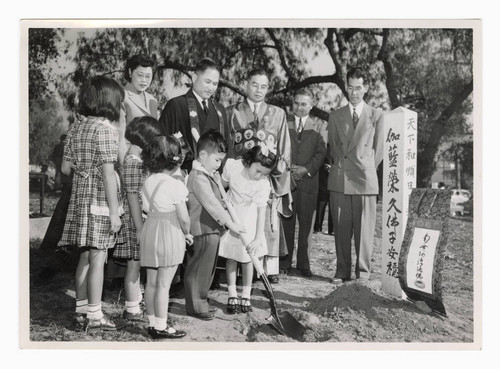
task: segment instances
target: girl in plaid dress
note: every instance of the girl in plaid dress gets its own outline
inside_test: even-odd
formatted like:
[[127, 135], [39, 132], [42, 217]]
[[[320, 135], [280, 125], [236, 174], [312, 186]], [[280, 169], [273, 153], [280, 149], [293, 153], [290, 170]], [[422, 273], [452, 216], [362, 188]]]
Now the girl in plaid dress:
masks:
[[121, 177], [127, 201], [124, 201], [124, 218], [123, 229], [125, 242], [116, 246], [113, 254], [113, 258], [127, 259], [127, 266], [124, 280], [125, 298], [125, 305], [126, 309], [123, 314], [124, 318], [130, 320], [142, 320], [143, 316], [139, 305], [142, 299], [142, 294], [140, 288], [140, 251], [139, 242], [143, 225], [142, 208], [142, 201], [140, 193], [141, 188], [146, 178], [146, 172], [143, 167], [142, 152], [155, 137], [161, 135], [161, 127], [155, 118], [145, 116], [133, 119], [126, 128], [125, 138], [130, 142], [130, 146], [125, 156], [123, 165], [121, 169]]
[[146, 313], [149, 321], [149, 327], [148, 332], [152, 338], [179, 338], [185, 336], [185, 332], [167, 326], [167, 314], [170, 286], [179, 265], [183, 260], [186, 246], [186, 242], [192, 245], [193, 237], [190, 233], [190, 219], [186, 204], [188, 191], [184, 183], [172, 177], [182, 163], [181, 145], [174, 136], [161, 136], [154, 138], [144, 153], [144, 165], [151, 174], [146, 180], [142, 189], [143, 209], [148, 214], [142, 230], [140, 240], [141, 250], [140, 261], [142, 266], [147, 268], [147, 282], [145, 292]]
[[105, 262], [108, 249], [113, 248], [118, 237], [122, 222], [120, 217], [123, 213], [122, 199], [120, 195], [118, 174], [113, 170], [118, 157], [118, 131], [113, 123], [119, 120], [121, 107], [124, 97], [123, 89], [114, 80], [104, 77], [93, 77], [85, 82], [81, 88], [79, 102], [79, 113], [85, 117], [73, 125], [68, 133], [61, 170], [68, 176], [72, 168], [74, 171], [71, 198], [63, 232], [59, 245], [75, 245], [80, 247], [81, 252], [75, 278], [76, 288], [76, 323], [84, 323], [87, 329], [116, 330], [114, 322], [101, 311], [101, 302]]

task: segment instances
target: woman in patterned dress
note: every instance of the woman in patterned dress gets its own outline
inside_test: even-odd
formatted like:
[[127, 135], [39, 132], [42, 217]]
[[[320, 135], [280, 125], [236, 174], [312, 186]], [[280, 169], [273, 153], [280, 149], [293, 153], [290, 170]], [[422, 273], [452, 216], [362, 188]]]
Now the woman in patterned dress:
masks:
[[85, 117], [73, 125], [68, 133], [62, 166], [62, 173], [69, 175], [72, 168], [74, 171], [71, 198], [63, 233], [59, 245], [77, 245], [81, 251], [75, 277], [76, 289], [76, 320], [78, 324], [85, 324], [86, 329], [117, 330], [114, 322], [102, 312], [101, 303], [105, 262], [108, 249], [113, 248], [118, 237], [122, 222], [123, 209], [119, 186], [119, 178], [114, 168], [118, 158], [118, 131], [115, 124], [119, 119], [121, 106], [124, 98], [124, 91], [114, 80], [101, 76], [91, 78], [84, 83], [80, 91], [79, 112]]

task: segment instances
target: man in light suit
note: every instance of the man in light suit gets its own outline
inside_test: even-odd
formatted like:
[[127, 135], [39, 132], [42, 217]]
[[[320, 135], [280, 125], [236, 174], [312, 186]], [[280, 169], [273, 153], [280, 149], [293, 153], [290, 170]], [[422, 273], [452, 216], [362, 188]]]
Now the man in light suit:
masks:
[[355, 249], [357, 257], [355, 268], [356, 279], [367, 280], [370, 275], [370, 262], [375, 228], [376, 212], [376, 205], [378, 190], [377, 168], [383, 158], [383, 128], [381, 120], [382, 114], [381, 110], [370, 107], [362, 100], [368, 89], [367, 78], [362, 69], [353, 67], [347, 74], [347, 91], [349, 104], [331, 113], [329, 118], [328, 131], [328, 140], [330, 147], [330, 153], [333, 161], [328, 180], [328, 187], [333, 218], [337, 259], [337, 268], [333, 283], [339, 284], [351, 279], [351, 240], [354, 234]]
[[326, 153], [326, 123], [315, 121], [309, 115], [313, 106], [314, 96], [308, 89], [301, 89], [295, 93], [293, 101], [293, 115], [287, 120], [291, 145], [291, 160], [293, 209], [292, 216], [288, 218], [282, 217], [286, 242], [288, 249], [288, 255], [280, 259], [280, 270], [287, 275], [291, 268], [294, 248], [295, 226], [298, 217], [299, 228], [296, 266], [304, 277], [312, 277], [309, 258], [311, 241], [318, 194], [319, 170], [323, 163]]

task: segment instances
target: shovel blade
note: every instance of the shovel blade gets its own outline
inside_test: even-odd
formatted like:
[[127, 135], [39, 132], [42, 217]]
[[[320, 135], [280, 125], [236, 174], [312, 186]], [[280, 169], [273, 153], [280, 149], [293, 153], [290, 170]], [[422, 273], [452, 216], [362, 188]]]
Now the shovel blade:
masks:
[[275, 316], [276, 315], [272, 315], [267, 318], [268, 322], [281, 334], [292, 338], [296, 340], [301, 339], [303, 334], [306, 328], [299, 322], [288, 312], [284, 311]]

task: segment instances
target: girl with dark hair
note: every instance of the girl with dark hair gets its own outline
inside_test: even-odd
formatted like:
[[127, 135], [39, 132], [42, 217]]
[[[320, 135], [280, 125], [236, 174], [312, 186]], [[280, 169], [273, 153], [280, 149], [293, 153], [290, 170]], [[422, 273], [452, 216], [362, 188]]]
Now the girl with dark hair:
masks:
[[102, 312], [101, 303], [105, 262], [108, 249], [113, 248], [118, 240], [123, 237], [119, 233], [122, 223], [121, 217], [123, 213], [122, 199], [120, 195], [118, 174], [113, 170], [118, 158], [118, 132], [113, 123], [119, 120], [121, 104], [123, 100], [123, 89], [114, 81], [105, 77], [94, 77], [85, 82], [80, 90], [79, 110], [83, 117], [72, 126], [67, 135], [63, 161], [61, 167], [62, 173], [69, 175], [74, 170], [72, 190], [67, 216], [59, 246], [74, 245], [79, 247], [81, 252], [75, 278], [76, 288], [76, 309], [75, 316], [77, 324], [86, 326], [86, 329], [117, 330], [114, 322]]
[[[228, 159], [223, 171], [222, 180], [224, 185], [229, 185], [228, 200], [232, 203], [241, 223], [245, 227], [247, 236], [253, 240], [245, 248], [239, 236], [230, 232], [222, 236], [219, 255], [226, 258], [226, 272], [229, 296], [227, 304], [227, 311], [232, 314], [236, 313], [239, 305], [243, 314], [252, 311], [250, 299], [253, 273], [253, 266], [248, 252], [260, 258], [267, 254], [267, 246], [264, 234], [264, 225], [266, 208], [271, 189], [270, 182], [268, 176], [276, 166], [277, 160], [276, 152], [266, 146], [265, 142], [261, 142], [246, 152], [241, 160]], [[240, 303], [238, 303], [236, 284], [237, 267], [238, 263], [242, 263], [242, 282], [243, 286]]]
[[149, 323], [148, 333], [154, 339], [171, 338], [179, 338], [185, 336], [185, 332], [167, 326], [167, 314], [170, 286], [179, 265], [183, 261], [186, 243], [193, 244], [193, 237], [190, 233], [190, 220], [186, 204], [188, 191], [183, 182], [172, 177], [180, 166], [182, 162], [181, 146], [178, 140], [172, 136], [157, 136], [150, 144], [143, 154], [144, 165], [151, 174], [146, 180], [141, 191], [143, 202], [143, 210], [148, 214], [141, 233], [140, 242], [140, 265], [147, 268], [147, 282], [145, 292], [146, 313]]
[[113, 259], [126, 259], [126, 271], [124, 279], [125, 301], [125, 310], [122, 317], [129, 320], [142, 320], [143, 314], [140, 308], [140, 303], [142, 299], [142, 294], [140, 286], [140, 246], [139, 242], [143, 226], [141, 189], [146, 179], [146, 172], [143, 167], [142, 154], [152, 140], [161, 134], [161, 127], [155, 118], [145, 116], [133, 119], [126, 129], [125, 136], [131, 144], [124, 159], [124, 163], [121, 169], [121, 177], [127, 201], [124, 201], [124, 227], [123, 227], [125, 242], [116, 246], [113, 255]]

